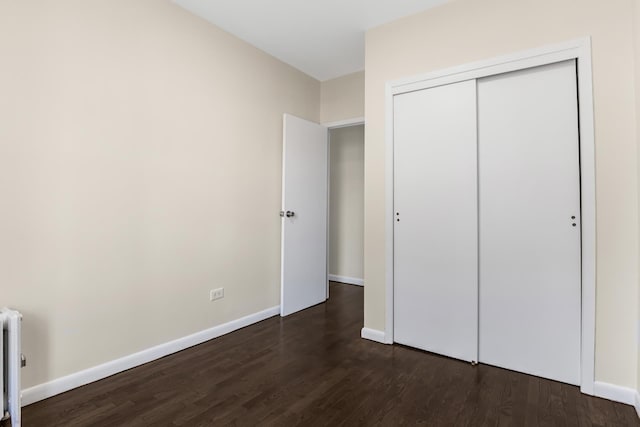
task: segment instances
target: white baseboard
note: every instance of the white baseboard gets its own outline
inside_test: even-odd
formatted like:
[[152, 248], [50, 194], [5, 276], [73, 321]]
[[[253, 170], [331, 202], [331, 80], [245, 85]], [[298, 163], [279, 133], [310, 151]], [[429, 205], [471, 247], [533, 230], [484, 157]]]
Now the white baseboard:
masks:
[[22, 395], [22, 407], [70, 390], [152, 361], [213, 339], [266, 319], [280, 314], [280, 307], [276, 306], [187, 336], [99, 365], [23, 390]]
[[361, 336], [362, 338], [377, 342], [384, 344], [387, 344], [385, 332], [369, 328], [363, 327], [361, 331]]
[[640, 393], [636, 392], [635, 394], [635, 398], [634, 405], [636, 412], [639, 418], [640, 418]]
[[344, 276], [335, 275], [329, 274], [327, 278], [331, 281], [337, 282], [354, 285], [360, 286], [364, 286], [364, 281], [363, 279]]
[[622, 403], [634, 406], [636, 406], [636, 402], [637, 390], [630, 388], [611, 384], [597, 381], [594, 384], [594, 394], [595, 396]]

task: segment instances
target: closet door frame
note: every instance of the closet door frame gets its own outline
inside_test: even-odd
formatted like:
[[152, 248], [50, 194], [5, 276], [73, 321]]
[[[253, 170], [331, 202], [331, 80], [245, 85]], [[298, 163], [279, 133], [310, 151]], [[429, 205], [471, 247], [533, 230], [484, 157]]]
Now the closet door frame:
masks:
[[581, 312], [581, 392], [594, 396], [595, 374], [595, 267], [596, 252], [595, 185], [595, 157], [591, 41], [590, 36], [568, 42], [520, 52], [398, 80], [387, 82], [385, 103], [386, 113], [385, 157], [386, 229], [385, 261], [386, 273], [386, 321], [384, 337], [375, 337], [386, 344], [393, 344], [394, 292], [394, 166], [393, 97], [400, 94], [473, 79], [477, 79], [573, 59], [577, 61], [580, 151], [581, 219], [581, 287], [582, 291]]

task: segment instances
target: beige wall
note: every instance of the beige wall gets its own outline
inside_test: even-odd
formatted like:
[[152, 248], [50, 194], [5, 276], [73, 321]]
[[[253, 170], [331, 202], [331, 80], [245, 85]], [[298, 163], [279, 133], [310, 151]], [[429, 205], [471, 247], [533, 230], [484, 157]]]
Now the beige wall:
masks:
[[[635, 73], [636, 79], [635, 83], [636, 105], [636, 135], [638, 151], [639, 167], [638, 173], [639, 185], [639, 192], [640, 190], [640, 0], [633, 0], [634, 4], [634, 15], [635, 68]], [[639, 317], [636, 327], [638, 328], [636, 341], [639, 347], [638, 354], [638, 375], [637, 388], [640, 389], [640, 283], [639, 281], [638, 297], [639, 311], [638, 315]], [[640, 270], [640, 259], [639, 257], [638, 267]], [[638, 219], [640, 222], [640, 215]]]
[[364, 125], [359, 125], [330, 130], [330, 201], [329, 274], [362, 279], [364, 267], [364, 153]]
[[321, 87], [321, 123], [328, 123], [355, 118], [359, 118], [364, 117], [364, 88], [365, 72], [358, 72], [322, 82]]
[[[30, 360], [23, 377], [26, 388], [279, 304], [279, 283], [282, 113], [287, 112], [319, 122], [320, 83], [173, 5], [169, 0], [96, 0], [22, 1], [0, 0], [0, 195], [0, 304], [19, 308], [24, 314], [24, 350]], [[225, 286], [225, 299], [210, 303], [209, 289]]]
[[597, 285], [596, 380], [634, 388], [637, 380], [637, 353], [636, 326], [638, 318], [638, 167], [635, 114], [634, 81], [634, 60], [631, 9], [633, 0], [585, 0], [578, 2], [571, 0], [512, 1], [508, 0], [459, 0], [369, 31], [366, 38], [366, 116], [367, 122], [365, 163], [365, 327], [385, 330], [385, 108], [385, 81], [399, 78], [591, 35], [593, 39], [593, 70], [595, 106], [597, 219]]

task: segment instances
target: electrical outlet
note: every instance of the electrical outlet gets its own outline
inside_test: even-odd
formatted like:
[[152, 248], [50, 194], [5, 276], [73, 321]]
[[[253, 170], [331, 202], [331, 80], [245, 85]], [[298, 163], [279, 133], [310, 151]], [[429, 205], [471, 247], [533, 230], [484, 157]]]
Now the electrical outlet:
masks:
[[218, 288], [210, 291], [210, 301], [212, 301], [224, 298], [224, 288]]

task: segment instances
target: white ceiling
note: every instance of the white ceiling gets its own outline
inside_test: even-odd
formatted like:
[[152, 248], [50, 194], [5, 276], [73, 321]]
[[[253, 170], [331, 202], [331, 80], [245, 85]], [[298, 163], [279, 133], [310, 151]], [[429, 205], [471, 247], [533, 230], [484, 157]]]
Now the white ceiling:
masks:
[[179, 5], [264, 51], [321, 81], [363, 70], [365, 50], [364, 42], [366, 30], [444, 3], [448, 0], [222, 0], [173, 0]]

